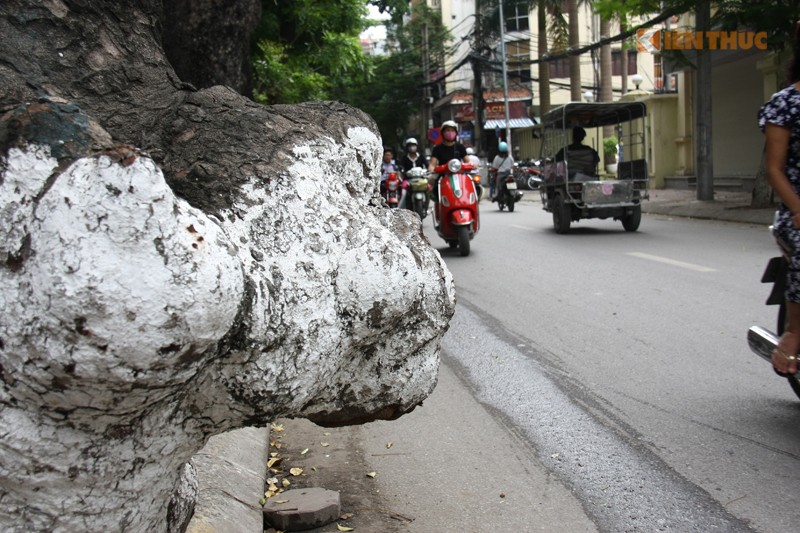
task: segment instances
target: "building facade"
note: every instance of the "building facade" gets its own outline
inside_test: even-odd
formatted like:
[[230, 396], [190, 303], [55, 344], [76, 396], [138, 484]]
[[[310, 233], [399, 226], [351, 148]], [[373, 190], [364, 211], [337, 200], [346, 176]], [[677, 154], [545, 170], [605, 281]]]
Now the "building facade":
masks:
[[[712, 152], [715, 180], [742, 179], [746, 189], [758, 170], [764, 138], [754, 122], [758, 109], [783, 82], [783, 62], [771, 52], [757, 49], [737, 50], [715, 50], [712, 56], [712, 82], [710, 87], [696, 87], [696, 76], [692, 68], [671, 66], [658, 51], [634, 49], [631, 39], [624, 53], [619, 42], [612, 44], [612, 99], [633, 98], [646, 100], [649, 110], [648, 129], [652, 143], [650, 173], [654, 187], [669, 186], [670, 182], [691, 185], [695, 170], [695, 102], [698, 91], [712, 91]], [[537, 9], [527, 12], [514, 7], [504, 7], [504, 37], [508, 99], [504, 96], [499, 32], [477, 26], [476, 0], [426, 0], [429, 6], [440, 9], [443, 23], [453, 35], [452, 53], [445, 60], [445, 95], [433, 104], [432, 116], [436, 125], [447, 119], [454, 119], [461, 125], [463, 141], [470, 145], [481, 139], [480, 152], [491, 158], [498, 141], [506, 138], [505, 105], [509, 106], [511, 144], [518, 159], [537, 158], [539, 150], [534, 122], [540, 113], [538, 30]], [[570, 102], [569, 60], [564, 57], [549, 60], [550, 81], [549, 85], [550, 105], [554, 107]], [[581, 98], [596, 101], [600, 95], [600, 50], [594, 50], [580, 55]], [[601, 40], [599, 17], [593, 13], [590, 2], [579, 5], [579, 42], [582, 47]], [[657, 30], [693, 32], [693, 15], [686, 14], [672, 18], [657, 26]], [[550, 58], [557, 55], [563, 45], [551, 31], [552, 21], [548, 20], [547, 44]], [[481, 12], [480, 21], [500, 21], [498, 16], [488, 8]], [[608, 35], [620, 34], [619, 22], [611, 22]], [[623, 72], [622, 53], [628, 56], [627, 69]]]

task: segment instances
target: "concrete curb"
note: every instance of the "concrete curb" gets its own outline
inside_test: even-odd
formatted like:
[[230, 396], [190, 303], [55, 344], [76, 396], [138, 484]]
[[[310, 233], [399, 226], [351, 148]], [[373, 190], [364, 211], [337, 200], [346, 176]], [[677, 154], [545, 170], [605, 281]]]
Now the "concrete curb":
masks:
[[211, 437], [204, 448], [191, 459], [197, 470], [198, 496], [194, 514], [186, 530], [187, 533], [259, 533], [263, 531], [263, 513], [258, 501], [264, 496], [269, 444], [269, 428], [250, 428], [236, 430]]

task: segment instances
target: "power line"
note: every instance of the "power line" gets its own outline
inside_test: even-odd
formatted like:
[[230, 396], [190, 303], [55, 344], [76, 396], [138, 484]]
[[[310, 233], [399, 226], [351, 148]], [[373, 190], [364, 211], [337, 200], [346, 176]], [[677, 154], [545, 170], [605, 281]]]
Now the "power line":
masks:
[[[621, 41], [633, 36], [640, 30], [654, 25], [663, 22], [673, 16], [685, 12], [680, 8], [668, 8], [659, 15], [641, 24], [632, 27], [625, 31], [573, 50], [552, 54], [547, 54], [546, 57], [517, 62], [518, 65], [529, 65], [555, 61], [560, 59], [583, 54], [600, 48], [605, 45]], [[425, 85], [434, 85], [447, 78], [472, 58], [481, 60], [491, 65], [499, 65], [499, 62], [488, 60], [476, 54], [470, 54], [468, 57], [460, 61], [435, 82], [429, 83]]]

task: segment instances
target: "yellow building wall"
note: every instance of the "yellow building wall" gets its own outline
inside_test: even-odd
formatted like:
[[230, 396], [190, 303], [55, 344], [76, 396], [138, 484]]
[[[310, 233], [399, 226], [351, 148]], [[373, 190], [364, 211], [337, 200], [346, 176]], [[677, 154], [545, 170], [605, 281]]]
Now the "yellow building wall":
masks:
[[757, 67], [758, 60], [763, 58], [763, 54], [754, 54], [731, 62], [718, 65], [713, 68], [712, 91], [713, 168], [715, 177], [753, 177], [757, 172], [760, 163], [764, 142], [763, 136], [757, 126], [757, 114], [760, 107], [764, 102], [763, 93], [763, 82]]
[[678, 133], [678, 96], [674, 94], [664, 94], [654, 95], [646, 102], [648, 110], [648, 130], [650, 142], [649, 171], [652, 187], [663, 188], [665, 184], [664, 177], [677, 174], [679, 157], [678, 153], [680, 145], [677, 141]]

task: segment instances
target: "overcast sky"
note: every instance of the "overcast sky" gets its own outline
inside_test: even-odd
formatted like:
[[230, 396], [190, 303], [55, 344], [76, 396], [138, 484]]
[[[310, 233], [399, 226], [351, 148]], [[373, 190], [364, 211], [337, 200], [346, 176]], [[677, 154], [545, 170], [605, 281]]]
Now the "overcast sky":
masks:
[[[373, 26], [361, 33], [361, 38], [380, 39], [384, 39], [386, 36], [386, 31], [383, 25]], [[369, 5], [369, 19], [386, 19], [389, 17], [385, 14], [381, 14], [376, 6]]]

